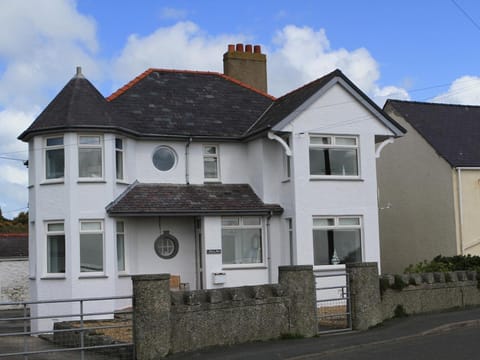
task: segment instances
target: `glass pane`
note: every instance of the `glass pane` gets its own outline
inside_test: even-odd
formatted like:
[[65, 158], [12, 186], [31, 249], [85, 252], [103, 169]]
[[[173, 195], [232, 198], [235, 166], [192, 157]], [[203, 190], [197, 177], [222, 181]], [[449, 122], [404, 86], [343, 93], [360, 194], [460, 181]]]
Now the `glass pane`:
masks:
[[327, 164], [330, 168], [328, 154], [328, 149], [323, 149], [309, 148], [310, 166], [310, 175], [330, 175], [329, 168], [327, 172]]
[[263, 258], [262, 252], [261, 231], [260, 229], [238, 229], [222, 229], [222, 258], [223, 264], [244, 264], [261, 263]]
[[216, 148], [215, 146], [205, 146], [204, 149], [204, 154], [211, 155], [213, 155], [217, 153]]
[[50, 138], [46, 139], [46, 145], [49, 146], [59, 146], [63, 145], [63, 137], [59, 137], [55, 138]]
[[97, 221], [95, 222], [91, 221], [93, 222], [81, 222], [81, 230], [84, 231], [101, 231], [102, 229], [102, 223]]
[[171, 169], [175, 165], [176, 157], [174, 151], [166, 147], [160, 147], [154, 152], [152, 160], [155, 167], [159, 170], [163, 171], [167, 171]]
[[349, 176], [353, 176], [358, 175], [357, 149], [329, 149], [330, 165], [331, 170], [330, 174], [333, 175]]
[[101, 141], [100, 136], [80, 136], [79, 141], [80, 144], [93, 145], [100, 145], [101, 143]]
[[327, 145], [332, 143], [331, 138], [332, 137], [311, 137], [310, 139], [310, 143], [316, 145]]
[[125, 258], [124, 239], [124, 235], [122, 234], [117, 234], [117, 265], [118, 271], [125, 271]]
[[339, 218], [339, 225], [351, 226], [354, 225], [360, 225], [360, 219], [356, 217], [351, 217], [353, 218]]
[[334, 226], [335, 224], [334, 218], [315, 218], [314, 217], [313, 222], [314, 227], [321, 227]]
[[338, 145], [345, 145], [356, 146], [357, 142], [356, 138], [352, 137], [336, 137], [335, 139], [335, 143]]
[[116, 231], [119, 233], [123, 233], [124, 231], [124, 222], [122, 221], [117, 221], [116, 224]]
[[103, 238], [102, 234], [80, 234], [80, 268], [81, 272], [96, 272], [103, 271]]
[[335, 229], [328, 230], [313, 230], [314, 252], [314, 265], [324, 265], [333, 264], [337, 261], [342, 264], [362, 261], [361, 246], [360, 229], [343, 230]]
[[48, 235], [47, 238], [47, 273], [65, 273], [65, 235]]
[[79, 148], [79, 177], [86, 178], [102, 178], [102, 150], [99, 148]]
[[64, 177], [64, 148], [56, 149], [46, 150], [45, 154], [46, 158], [46, 179], [55, 179]]
[[243, 224], [246, 225], [260, 225], [261, 223], [261, 218], [256, 216], [245, 216], [247, 217], [243, 217]]
[[222, 217], [222, 225], [227, 226], [238, 226], [239, 224], [239, 218], [237, 217]]
[[218, 178], [217, 158], [209, 157], [205, 158], [204, 159], [204, 177], [208, 179], [214, 179]]
[[123, 149], [123, 139], [116, 138], [115, 141], [116, 150], [117, 149]]
[[116, 179], [123, 179], [123, 152], [119, 151], [116, 151]]
[[51, 223], [47, 224], [47, 231], [50, 232], [63, 232], [64, 230], [64, 224], [62, 223]]

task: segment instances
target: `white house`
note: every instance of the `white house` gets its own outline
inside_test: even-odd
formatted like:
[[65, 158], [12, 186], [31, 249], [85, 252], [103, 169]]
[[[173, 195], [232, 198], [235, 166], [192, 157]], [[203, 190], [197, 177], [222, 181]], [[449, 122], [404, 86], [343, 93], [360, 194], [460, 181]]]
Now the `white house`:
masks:
[[377, 195], [376, 156], [391, 139], [402, 135], [404, 130], [378, 107], [341, 72], [337, 70], [277, 99], [266, 93], [266, 59], [257, 46], [230, 45], [224, 57], [225, 74], [202, 72], [150, 69], [105, 99], [82, 74], [81, 69], [19, 138], [29, 144], [30, 260], [31, 295], [33, 299], [92, 297], [131, 294], [131, 274], [168, 273], [178, 276], [183, 287], [198, 289], [276, 282], [278, 265], [313, 264], [323, 269], [336, 269], [351, 261], [380, 261]]

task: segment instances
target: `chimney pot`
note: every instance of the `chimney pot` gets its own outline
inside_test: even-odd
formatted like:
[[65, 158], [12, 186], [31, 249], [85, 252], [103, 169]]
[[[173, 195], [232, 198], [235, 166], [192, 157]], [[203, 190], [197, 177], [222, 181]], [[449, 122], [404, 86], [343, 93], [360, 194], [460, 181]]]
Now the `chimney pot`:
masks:
[[261, 53], [261, 46], [259, 45], [255, 45], [254, 48], [254, 53]]
[[245, 52], [250, 53], [252, 53], [252, 46], [253, 45], [249, 44], [245, 46]]
[[233, 44], [229, 44], [228, 47], [228, 52], [234, 52], [235, 50], [235, 45]]
[[76, 68], [76, 72], [75, 77], [78, 78], [82, 78], [84, 77], [82, 73], [82, 69], [81, 66], [77, 66]]
[[236, 44], [236, 51], [239, 52], [244, 52], [244, 48], [243, 44], [239, 43], [240, 44]]

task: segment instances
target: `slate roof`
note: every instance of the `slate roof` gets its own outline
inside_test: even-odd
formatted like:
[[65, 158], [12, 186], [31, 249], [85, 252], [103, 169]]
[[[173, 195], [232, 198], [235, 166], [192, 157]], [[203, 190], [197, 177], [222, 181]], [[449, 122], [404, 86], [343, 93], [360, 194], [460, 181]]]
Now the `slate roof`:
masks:
[[36, 134], [73, 130], [108, 130], [125, 133], [135, 137], [171, 137], [234, 140], [242, 140], [268, 130], [294, 112], [313, 95], [337, 76], [347, 83], [388, 122], [393, 124], [394, 132], [401, 133], [403, 129], [385, 114], [338, 69], [333, 72], [277, 99], [225, 75], [219, 73], [154, 69], [149, 69], [106, 99], [95, 88], [91, 83], [80, 74], [71, 79], [63, 89], [37, 118], [29, 128], [20, 135], [19, 139], [27, 141]]
[[24, 233], [20, 234], [6, 234], [0, 233], [0, 258], [7, 258], [28, 257], [28, 234]]
[[112, 203], [107, 206], [107, 213], [112, 216], [172, 216], [245, 214], [267, 214], [271, 212], [278, 214], [284, 211], [279, 205], [263, 203], [248, 184], [209, 184], [197, 185], [137, 183], [132, 185]]
[[392, 100], [388, 100], [384, 107], [387, 112], [391, 109], [401, 116], [431, 145], [433, 149], [453, 167], [480, 167], [480, 106], [460, 105], [419, 102]]

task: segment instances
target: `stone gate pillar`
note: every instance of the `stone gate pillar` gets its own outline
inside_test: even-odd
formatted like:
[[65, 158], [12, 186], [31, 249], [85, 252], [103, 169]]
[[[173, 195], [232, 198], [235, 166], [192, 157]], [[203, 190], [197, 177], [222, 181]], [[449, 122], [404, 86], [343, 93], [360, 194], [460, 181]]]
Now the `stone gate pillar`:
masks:
[[353, 330], [365, 330], [382, 322], [381, 309], [381, 303], [379, 283], [378, 267], [376, 262], [368, 262], [364, 263], [356, 263], [346, 264], [346, 269], [349, 279], [351, 303], [352, 323]]

